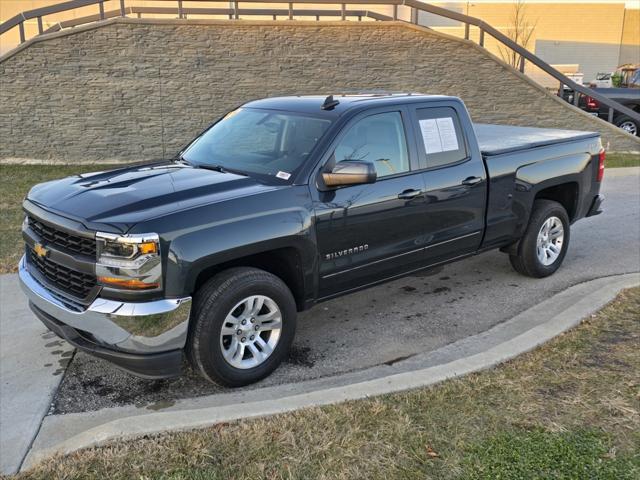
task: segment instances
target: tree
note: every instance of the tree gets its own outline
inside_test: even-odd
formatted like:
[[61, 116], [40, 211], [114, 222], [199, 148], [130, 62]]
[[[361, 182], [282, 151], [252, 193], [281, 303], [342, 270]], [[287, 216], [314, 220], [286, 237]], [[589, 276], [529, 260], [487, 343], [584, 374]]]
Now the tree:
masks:
[[[532, 22], [527, 19], [526, 5], [525, 0], [516, 0], [514, 4], [510, 20], [510, 24], [505, 33], [507, 37], [527, 50], [538, 21]], [[510, 48], [505, 46], [499, 45], [500, 54], [504, 62], [517, 69], [520, 65], [522, 56]]]

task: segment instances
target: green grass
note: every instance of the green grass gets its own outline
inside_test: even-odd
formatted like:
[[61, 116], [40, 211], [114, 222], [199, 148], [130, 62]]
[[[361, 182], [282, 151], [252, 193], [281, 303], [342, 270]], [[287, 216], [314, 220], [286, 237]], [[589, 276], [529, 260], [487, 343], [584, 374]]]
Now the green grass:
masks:
[[543, 430], [518, 431], [499, 434], [471, 447], [463, 460], [463, 469], [462, 478], [472, 480], [513, 479], [588, 479], [630, 480], [637, 478], [633, 472], [640, 473], [631, 455], [615, 456], [614, 440], [601, 432], [592, 430], [580, 430], [564, 432], [547, 432]]
[[607, 153], [606, 158], [605, 164], [606, 168], [632, 167], [636, 167], [640, 166], [640, 154], [634, 154], [612, 153]]
[[0, 165], [0, 183], [2, 190], [2, 196], [0, 200], [0, 273], [17, 272], [17, 264], [24, 248], [21, 236], [21, 224], [24, 216], [22, 210], [22, 202], [31, 187], [35, 184], [80, 173], [117, 168], [113, 165], [84, 165], [78, 166], [56, 165]]
[[21, 480], [82, 478], [87, 479], [375, 479], [511, 480], [584, 479], [620, 480], [640, 478], [640, 321], [640, 287], [623, 292], [615, 301], [571, 331], [537, 349], [493, 369], [408, 392], [295, 412], [261, 419], [227, 423], [196, 431], [158, 435], [86, 450], [48, 460], [20, 476]]

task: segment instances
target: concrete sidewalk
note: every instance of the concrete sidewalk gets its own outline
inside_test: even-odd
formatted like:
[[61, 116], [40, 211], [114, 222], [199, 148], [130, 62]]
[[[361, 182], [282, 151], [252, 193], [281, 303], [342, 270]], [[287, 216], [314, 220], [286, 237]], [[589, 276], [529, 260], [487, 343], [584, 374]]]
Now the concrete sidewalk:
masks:
[[39, 429], [43, 418], [48, 412], [52, 398], [61, 380], [67, 364], [70, 360], [73, 353], [72, 347], [49, 332], [35, 317], [28, 308], [26, 298], [20, 289], [16, 275], [1, 275], [0, 280], [0, 474], [9, 474], [17, 472]]

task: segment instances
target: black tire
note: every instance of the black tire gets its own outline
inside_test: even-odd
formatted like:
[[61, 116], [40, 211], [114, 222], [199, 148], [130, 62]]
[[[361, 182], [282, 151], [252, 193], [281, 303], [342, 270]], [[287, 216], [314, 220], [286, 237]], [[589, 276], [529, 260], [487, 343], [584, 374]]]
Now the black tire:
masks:
[[614, 120], [614, 124], [618, 127], [622, 129], [635, 136], [640, 136], [640, 127], [639, 122], [626, 115], [621, 115]]
[[[238, 387], [250, 384], [260, 380], [272, 373], [288, 355], [295, 333], [297, 312], [296, 303], [291, 292], [281, 279], [263, 270], [245, 267], [238, 267], [221, 272], [203, 285], [195, 296], [189, 335], [186, 349], [189, 360], [194, 369], [209, 381], [230, 387]], [[224, 321], [231, 309], [245, 298], [253, 295], [263, 295], [272, 299], [280, 310], [282, 318], [282, 326], [279, 340], [270, 356], [262, 363], [254, 367], [245, 369], [234, 367], [224, 359], [220, 336]]]
[[[536, 200], [533, 206], [533, 210], [526, 230], [518, 245], [517, 251], [517, 255], [510, 255], [509, 258], [512, 266], [519, 273], [530, 277], [541, 278], [551, 275], [559, 268], [563, 261], [569, 245], [570, 235], [570, 224], [568, 214], [564, 208], [560, 203], [549, 200]], [[538, 234], [543, 225], [550, 217], [556, 217], [560, 219], [563, 225], [564, 235], [560, 253], [554, 262], [549, 265], [545, 265], [539, 260], [536, 252], [537, 248], [537, 240]]]

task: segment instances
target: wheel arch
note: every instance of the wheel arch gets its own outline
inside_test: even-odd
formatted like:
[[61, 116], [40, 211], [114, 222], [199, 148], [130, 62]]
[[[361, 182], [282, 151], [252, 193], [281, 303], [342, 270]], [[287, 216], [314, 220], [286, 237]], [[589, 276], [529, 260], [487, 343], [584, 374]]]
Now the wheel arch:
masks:
[[558, 202], [564, 207], [569, 217], [570, 222], [576, 218], [579, 202], [579, 185], [577, 181], [570, 181], [555, 185], [549, 186], [538, 191], [535, 196], [534, 200], [544, 199]]
[[210, 279], [217, 274], [234, 267], [251, 267], [266, 271], [281, 279], [293, 294], [298, 311], [306, 309], [306, 299], [305, 276], [302, 255], [298, 248], [291, 246], [286, 246], [259, 252], [206, 266], [193, 275], [194, 280], [192, 291], [196, 292]]

